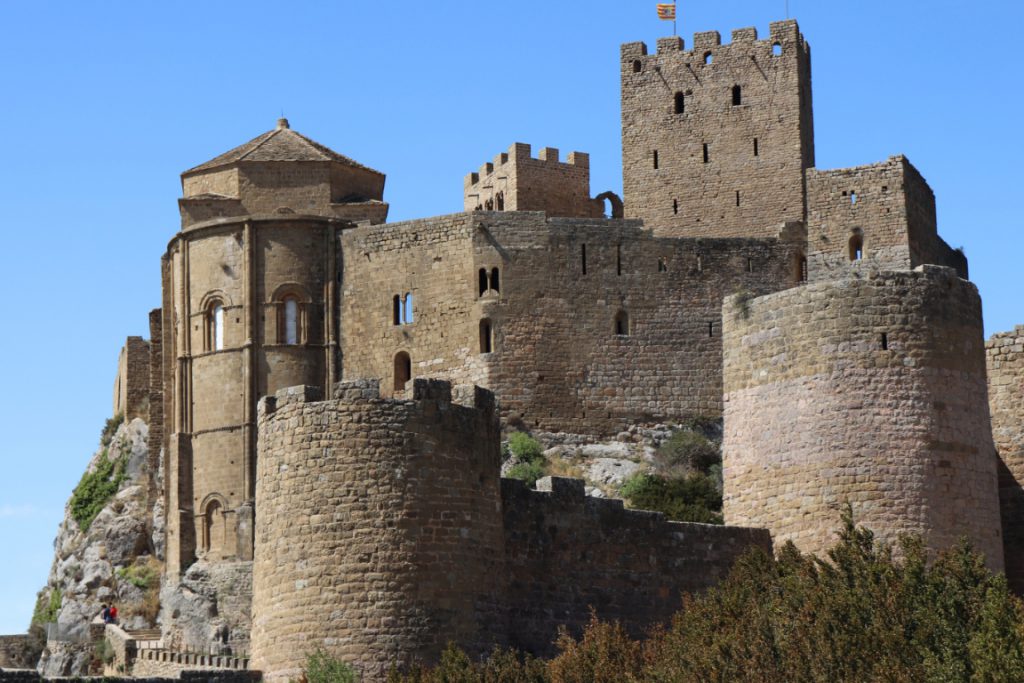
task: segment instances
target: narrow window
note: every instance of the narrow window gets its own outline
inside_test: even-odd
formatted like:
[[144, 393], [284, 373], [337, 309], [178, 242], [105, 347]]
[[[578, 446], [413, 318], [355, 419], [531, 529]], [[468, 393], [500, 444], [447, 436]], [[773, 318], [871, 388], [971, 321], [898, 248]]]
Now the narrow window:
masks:
[[855, 205], [856, 204], [858, 200], [857, 194], [855, 191], [850, 193], [850, 199], [851, 205]]
[[491, 323], [489, 319], [485, 319], [480, 322], [479, 330], [480, 346], [480, 352], [483, 354], [491, 353], [493, 348], [493, 331]]
[[298, 314], [298, 300], [294, 297], [289, 297], [284, 300], [284, 336], [283, 343], [290, 345], [294, 345], [299, 343]]
[[640, 60], [634, 60], [632, 64], [633, 72], [637, 73], [641, 72], [642, 68], [642, 64]]
[[709, 65], [713, 63], [713, 56], [711, 52], [708, 52], [704, 54], [704, 61], [705, 65]]
[[752, 273], [754, 269], [753, 266], [753, 259], [748, 257], [746, 260], [746, 272], [751, 273]]
[[581, 244], [581, 258], [582, 274], [585, 275], [587, 274], [587, 263], [586, 244]]
[[214, 500], [208, 504], [204, 515], [203, 534], [203, 544], [204, 550], [214, 556], [214, 559], [220, 559], [225, 539], [224, 528], [224, 517], [221, 502]]
[[413, 305], [413, 295], [410, 293], [406, 293], [403, 302], [403, 318], [402, 320], [403, 324], [410, 324], [414, 322]]
[[665, 258], [658, 258], [658, 272], [667, 272], [667, 263]]
[[504, 211], [504, 197], [503, 192], [499, 192], [496, 196], [496, 207], [497, 211]]
[[808, 277], [807, 264], [807, 258], [802, 254], [799, 253], [794, 256], [794, 278], [799, 283], [807, 282]]
[[394, 358], [394, 391], [404, 391], [407, 383], [411, 378], [411, 360], [409, 354], [403, 351], [398, 353]]
[[653, 168], [658, 170], [659, 166], [659, 157], [658, 152], [657, 150], [653, 150]]
[[740, 191], [737, 190], [735, 193], [735, 198], [736, 206], [739, 207], [740, 205]]
[[685, 112], [685, 94], [682, 92], [676, 92], [674, 98], [674, 109], [676, 114], [681, 114]]
[[673, 203], [673, 213], [674, 215], [678, 215], [678, 200], [674, 198]]
[[882, 350], [888, 350], [889, 346], [887, 333], [882, 333], [880, 338]]
[[732, 106], [738, 106], [742, 104], [742, 90], [740, 85], [734, 85], [732, 89]]
[[777, 42], [773, 44], [773, 55], [778, 56], [782, 55], [783, 50], [782, 49], [782, 45]]
[[214, 301], [209, 306], [207, 311], [206, 320], [207, 333], [206, 346], [207, 350], [218, 351], [224, 349], [224, 313], [223, 304], [218, 301]]
[[621, 249], [621, 245], [616, 245], [616, 255], [617, 275], [622, 276], [622, 266]]
[[702, 273], [703, 269], [703, 259], [702, 255], [697, 254], [697, 271]]
[[703, 147], [703, 160], [704, 164], [709, 163], [710, 158], [709, 151], [709, 144], [704, 142]]
[[615, 318], [615, 334], [621, 336], [625, 336], [629, 335], [629, 323], [628, 314], [624, 311], [620, 309]]
[[708, 337], [710, 338], [714, 337], [714, 323], [709, 321], [708, 326]]
[[753, 143], [753, 152], [755, 157], [759, 156], [759, 142], [758, 138], [754, 138]]
[[490, 289], [494, 290], [497, 294], [500, 291], [499, 268], [493, 267], [490, 273]]
[[393, 325], [400, 325], [402, 322], [402, 306], [400, 296], [396, 294], [393, 298]]
[[859, 235], [854, 235], [849, 242], [849, 256], [851, 261], [860, 261], [863, 257], [863, 238]]
[[478, 275], [478, 283], [479, 295], [482, 296], [487, 292], [488, 288], [488, 276], [486, 268], [480, 268]]

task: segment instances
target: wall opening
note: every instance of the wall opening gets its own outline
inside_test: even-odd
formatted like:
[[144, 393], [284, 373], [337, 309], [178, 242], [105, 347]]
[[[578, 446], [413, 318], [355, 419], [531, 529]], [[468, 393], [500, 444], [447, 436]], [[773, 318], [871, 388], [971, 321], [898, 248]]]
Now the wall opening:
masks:
[[849, 245], [849, 257], [851, 261], [859, 261], [863, 259], [864, 251], [863, 236], [856, 234], [850, 238]]
[[776, 41], [772, 46], [773, 56], [778, 56], [782, 55], [783, 51], [782, 45]]
[[714, 335], [714, 322], [709, 322], [708, 325], [708, 337], [713, 339]]
[[616, 261], [617, 275], [620, 276], [622, 275], [622, 250], [621, 245], [616, 245]]
[[499, 269], [495, 267], [491, 269], [490, 276], [490, 288], [497, 293], [500, 293], [500, 278]]
[[703, 163], [709, 163], [710, 158], [709, 151], [709, 144], [704, 142], [703, 147]]
[[403, 324], [410, 324], [414, 322], [413, 294], [409, 293], [406, 293], [403, 303], [403, 313], [402, 320]]
[[676, 92], [674, 98], [674, 110], [676, 114], [681, 114], [685, 113], [685, 94], [682, 92]]
[[480, 268], [478, 274], [478, 284], [479, 296], [483, 296], [487, 291], [489, 287], [488, 280], [488, 276], [486, 268]]
[[653, 154], [652, 158], [653, 162], [653, 168], [658, 170], [659, 166], [659, 155], [657, 150], [653, 150]]
[[797, 253], [794, 257], [794, 280], [799, 283], [805, 283], [808, 279], [808, 269], [806, 257], [801, 253]]
[[706, 65], [708, 65], [712, 64], [714, 60], [713, 55], [711, 52], [706, 52], [703, 57], [705, 66]]
[[498, 192], [495, 198], [496, 202], [496, 211], [504, 211], [505, 204], [504, 203], [504, 197], [503, 192]]
[[674, 198], [673, 203], [673, 213], [674, 215], [678, 215], [678, 200]]
[[703, 272], [703, 256], [698, 254], [697, 257], [696, 267], [698, 272]]
[[739, 207], [741, 203], [740, 193], [741, 192], [737, 190], [735, 193], [735, 198], [736, 206]]
[[223, 506], [220, 501], [215, 499], [208, 503], [203, 517], [203, 532], [202, 545], [205, 552], [218, 560], [224, 555], [226, 543], [226, 523]]
[[740, 85], [734, 85], [732, 89], [732, 106], [738, 106], [742, 104], [742, 89]]
[[666, 260], [663, 256], [658, 259], [658, 266], [657, 268], [658, 272], [667, 272], [668, 269]]
[[223, 350], [224, 346], [224, 310], [223, 303], [218, 300], [214, 300], [208, 306], [206, 316], [206, 350], [211, 351], [216, 351]]
[[630, 334], [629, 327], [629, 317], [625, 310], [620, 310], [616, 315], [614, 324], [615, 334], [621, 336], [627, 336]]
[[293, 296], [289, 296], [284, 299], [283, 313], [284, 317], [283, 334], [283, 344], [294, 345], [299, 344], [299, 311], [298, 300]]
[[880, 337], [881, 346], [882, 350], [888, 350], [889, 348], [888, 336], [887, 333], [882, 333]]
[[753, 153], [755, 157], [759, 156], [759, 142], [758, 138], [754, 138], [753, 143]]
[[402, 309], [401, 300], [400, 296], [396, 294], [393, 298], [393, 325], [397, 326], [401, 324]]
[[857, 203], [858, 199], [857, 193], [855, 191], [850, 193], [850, 199], [851, 205], [855, 205]]
[[586, 244], [581, 244], [581, 260], [582, 274], [585, 275], [587, 274], [587, 261]]
[[751, 273], [754, 271], [753, 262], [752, 258], [747, 257], [746, 262], [746, 272]]
[[411, 358], [407, 352], [402, 351], [396, 354], [394, 358], [394, 391], [404, 391], [408, 382], [412, 378], [411, 371]]
[[634, 60], [632, 63], [632, 68], [634, 73], [638, 73], [642, 71], [642, 62], [639, 60]]
[[491, 322], [489, 319], [484, 319], [480, 321], [479, 329], [480, 353], [484, 354], [491, 353], [493, 349], [493, 330]]

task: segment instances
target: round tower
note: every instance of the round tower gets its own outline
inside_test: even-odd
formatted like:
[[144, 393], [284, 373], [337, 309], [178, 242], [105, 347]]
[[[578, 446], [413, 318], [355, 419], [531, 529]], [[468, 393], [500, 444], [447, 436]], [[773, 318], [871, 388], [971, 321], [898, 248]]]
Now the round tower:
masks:
[[1014, 330], [994, 335], [986, 342], [990, 406], [994, 441], [999, 454], [999, 497], [1002, 514], [1006, 574], [1012, 588], [1019, 594], [1024, 594], [1024, 489], [1021, 482], [1024, 482], [1024, 326], [1017, 326]]
[[416, 379], [411, 400], [380, 400], [378, 382], [365, 380], [335, 385], [332, 400], [317, 401], [319, 392], [303, 386], [284, 390], [259, 402], [259, 450], [256, 501], [259, 510], [253, 571], [252, 662], [268, 681], [298, 679], [309, 654], [322, 649], [352, 664], [366, 680], [383, 680], [391, 666], [417, 661], [434, 663], [450, 640], [474, 655], [484, 655], [507, 631], [504, 614], [504, 538], [500, 493], [500, 429], [492, 393], [476, 387], [460, 387], [469, 406], [453, 405], [450, 383]]
[[975, 287], [948, 268], [924, 266], [912, 271], [862, 273], [853, 269], [845, 279], [813, 284], [750, 300], [741, 295], [727, 298], [723, 309], [725, 413], [724, 462], [726, 524], [769, 528], [776, 543], [792, 541], [802, 550], [822, 554], [834, 544], [843, 506], [850, 504], [856, 522], [873, 530], [883, 540], [894, 542], [904, 533], [922, 534], [931, 549], [948, 547], [965, 535], [995, 571], [1003, 567], [995, 451], [990, 430], [980, 298]]
[[256, 437], [255, 414], [258, 399], [283, 387], [301, 384], [328, 386], [340, 375], [338, 349], [339, 232], [356, 221], [384, 222], [388, 207], [382, 200], [385, 176], [294, 132], [283, 118], [273, 130], [182, 174], [181, 231], [170, 241], [163, 263], [163, 308], [166, 445], [165, 450], [168, 572], [174, 577], [194, 560], [251, 560]]

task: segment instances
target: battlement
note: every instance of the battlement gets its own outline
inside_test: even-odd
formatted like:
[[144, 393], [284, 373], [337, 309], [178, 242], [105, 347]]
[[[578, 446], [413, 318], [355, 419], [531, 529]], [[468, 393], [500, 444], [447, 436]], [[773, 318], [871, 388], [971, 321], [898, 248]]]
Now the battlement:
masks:
[[481, 166], [480, 170], [466, 175], [464, 179], [464, 205], [466, 211], [482, 210], [493, 211], [544, 211], [553, 216], [595, 217], [601, 215], [601, 209], [590, 197], [589, 154], [576, 151], [570, 152], [565, 162], [560, 161], [559, 149], [551, 147], [542, 148], [533, 158], [531, 145], [516, 142], [508, 150], [495, 156], [494, 160]]
[[646, 43], [641, 41], [622, 44], [620, 54], [624, 62], [651, 56], [669, 56], [690, 59], [698, 57], [704, 59], [709, 51], [713, 60], [719, 57], [730, 55], [735, 47], [747, 54], [753, 47], [764, 48], [771, 54], [777, 44], [785, 55], [787, 46], [797, 46], [803, 49], [806, 44], [795, 19], [770, 23], [769, 38], [760, 41], [757, 27], [748, 27], [732, 30], [731, 35], [731, 42], [723, 44], [719, 31], [697, 32], [693, 34], [692, 49], [686, 50], [684, 38], [677, 36], [665, 37], [657, 39], [655, 55], [649, 55]]

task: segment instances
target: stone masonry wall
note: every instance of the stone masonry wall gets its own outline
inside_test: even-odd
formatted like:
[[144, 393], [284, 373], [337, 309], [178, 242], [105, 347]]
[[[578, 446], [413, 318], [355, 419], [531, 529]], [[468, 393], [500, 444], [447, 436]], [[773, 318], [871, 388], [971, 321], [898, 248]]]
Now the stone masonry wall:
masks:
[[117, 377], [115, 381], [113, 401], [113, 415], [123, 415], [127, 422], [138, 417], [148, 421], [149, 417], [150, 397], [150, 343], [141, 337], [128, 337], [119, 354]]
[[622, 501], [586, 497], [582, 480], [550, 478], [541, 480], [535, 492], [518, 480], [502, 479], [502, 491], [508, 567], [510, 575], [511, 645], [539, 655], [552, 655], [558, 628], [566, 625], [574, 635], [580, 633], [590, 617], [591, 607], [602, 620], [619, 620], [637, 637], [654, 624], [667, 622], [681, 608], [683, 593], [704, 591], [724, 578], [740, 555], [755, 545], [771, 551], [771, 537], [766, 530], [670, 522], [659, 513], [623, 509]]
[[315, 401], [318, 392], [304, 386], [284, 390], [260, 402], [257, 507], [259, 511], [254, 568], [252, 663], [270, 681], [298, 678], [307, 654], [322, 647], [356, 666], [367, 680], [382, 680], [392, 665], [415, 661], [434, 662], [449, 640], [457, 642], [475, 656], [486, 652], [506, 631], [503, 615], [504, 548], [499, 485], [500, 437], [492, 394], [482, 390], [460, 391], [471, 407], [453, 404], [449, 383], [415, 380], [411, 400], [381, 400], [375, 381], [336, 384], [332, 400]]
[[752, 300], [730, 297], [724, 303], [725, 351], [724, 513], [727, 524], [768, 527], [776, 544], [791, 540], [802, 550], [822, 554], [833, 544], [842, 506], [851, 504], [856, 521], [892, 543], [905, 532], [922, 533], [931, 548], [948, 547], [965, 534], [996, 571], [1004, 566], [997, 496], [996, 460], [989, 422], [980, 298], [975, 287], [946, 268], [923, 266], [915, 271], [885, 272], [814, 284]]
[[[659, 39], [655, 55], [649, 55], [644, 43], [627, 43], [621, 49], [623, 182], [626, 218], [642, 218], [646, 226], [663, 236], [773, 237], [779, 224], [805, 219], [804, 170], [814, 165], [810, 51], [795, 21], [773, 22], [768, 40], [757, 40], [756, 28], [734, 30], [731, 44], [722, 45], [718, 32], [697, 33], [692, 50], [684, 50], [681, 37]], [[739, 87], [739, 101], [734, 100], [734, 87]], [[772, 54], [776, 44], [781, 54]]]
[[0, 636], [0, 668], [21, 669], [35, 668], [38, 652], [33, 652], [28, 635], [10, 635], [8, 636]]
[[1002, 520], [1006, 574], [1012, 588], [1019, 594], [1024, 594], [1024, 490], [1021, 485], [1024, 480], [1024, 326], [1017, 326], [1014, 330], [994, 335], [986, 342], [989, 398], [993, 436], [999, 456], [999, 496]]
[[533, 159], [530, 145], [518, 143], [512, 145], [507, 153], [498, 154], [493, 163], [486, 163], [479, 172], [467, 175], [464, 182], [464, 206], [466, 211], [482, 210], [493, 211], [545, 211], [549, 216], [570, 217], [601, 217], [600, 207], [590, 200], [590, 166], [588, 153], [571, 152], [566, 162], [559, 162], [559, 150], [545, 147]]
[[[793, 266], [801, 247], [778, 240], [657, 239], [634, 222], [596, 219], [546, 219], [542, 214], [525, 212], [478, 212], [348, 231], [343, 236], [345, 284], [341, 315], [345, 378], [378, 377], [386, 390], [392, 389], [396, 354], [409, 353], [414, 377], [430, 376], [486, 386], [497, 394], [504, 421], [517, 427], [611, 436], [632, 423], [721, 414], [721, 299], [739, 290], [765, 294], [797, 284]], [[416, 314], [411, 324], [393, 325], [393, 296], [405, 292], [413, 294]], [[489, 281], [494, 270], [499, 274], [497, 291]], [[490, 352], [486, 351], [485, 331], [490, 331]], [[487, 287], [481, 286], [481, 271], [486, 275]]]
[[904, 156], [895, 156], [883, 163], [850, 168], [822, 171], [811, 169], [807, 171], [808, 213], [808, 258], [809, 280], [816, 281], [832, 279], [846, 270], [855, 259], [855, 244], [861, 248], [863, 265], [882, 270], [911, 269], [924, 264], [954, 267], [962, 277], [967, 278], [967, 261], [963, 254], [950, 248], [937, 233], [934, 195], [924, 179]]

